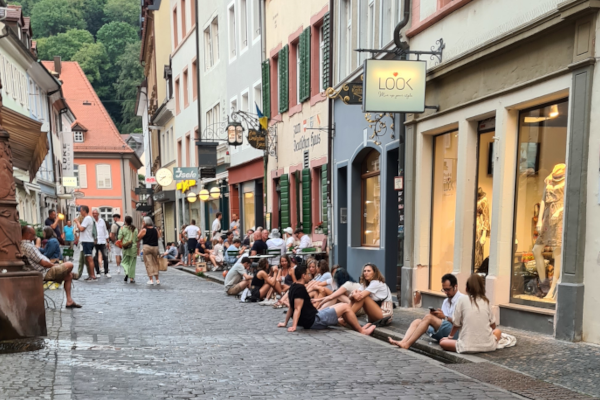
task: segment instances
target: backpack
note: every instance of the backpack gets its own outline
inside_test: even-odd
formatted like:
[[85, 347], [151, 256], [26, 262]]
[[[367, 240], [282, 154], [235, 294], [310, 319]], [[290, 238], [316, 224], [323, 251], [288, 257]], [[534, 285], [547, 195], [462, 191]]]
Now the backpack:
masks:
[[118, 241], [118, 238], [120, 230], [122, 226], [122, 225], [117, 224], [119, 223], [113, 223], [116, 224], [118, 228], [116, 233], [115, 236], [115, 240], [114, 242]]

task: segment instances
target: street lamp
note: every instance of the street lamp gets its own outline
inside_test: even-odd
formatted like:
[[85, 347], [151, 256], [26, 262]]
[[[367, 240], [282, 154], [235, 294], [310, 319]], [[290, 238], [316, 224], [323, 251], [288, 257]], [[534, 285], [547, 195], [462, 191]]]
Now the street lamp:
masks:
[[243, 145], [243, 135], [244, 129], [241, 122], [231, 121], [227, 127], [228, 144], [235, 147]]
[[214, 199], [216, 199], [220, 197], [221, 193], [220, 188], [218, 187], [212, 187], [210, 191], [210, 197]]
[[203, 201], [205, 201], [209, 199], [210, 195], [209, 196], [209, 191], [206, 189], [202, 189], [199, 194], [199, 198]]
[[188, 202], [192, 203], [196, 202], [197, 198], [197, 196], [194, 192], [190, 192], [189, 194], [188, 192], [187, 198]]

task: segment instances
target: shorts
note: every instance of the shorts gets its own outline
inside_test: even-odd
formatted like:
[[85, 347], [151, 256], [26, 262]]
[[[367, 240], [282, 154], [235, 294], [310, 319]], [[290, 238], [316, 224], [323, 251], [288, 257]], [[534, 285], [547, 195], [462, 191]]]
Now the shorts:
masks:
[[[447, 337], [448, 337], [451, 332], [453, 325], [453, 324], [445, 320], [443, 320], [441, 326], [436, 332], [432, 326], [429, 326], [427, 331], [426, 333], [433, 339], [439, 342], [442, 338]], [[458, 331], [457, 333], [454, 338], [454, 339], [458, 339]]]
[[111, 247], [111, 251], [114, 256], [117, 256], [122, 257], [123, 253], [122, 254], [122, 249], [115, 245], [112, 245]]
[[44, 281], [53, 281], [58, 283], [63, 282], [66, 277], [70, 272], [64, 264], [60, 264], [58, 265], [53, 267], [49, 269], [44, 277]]
[[187, 246], [188, 252], [192, 255], [195, 251], [196, 246], [198, 243], [197, 239], [188, 239]]
[[84, 255], [87, 256], [91, 256], [93, 255], [94, 243], [92, 242], [82, 242], [83, 252]]
[[330, 326], [334, 326], [338, 324], [338, 317], [336, 312], [333, 307], [329, 307], [319, 311], [315, 317], [315, 320], [313, 324], [310, 329], [320, 330], [326, 328]]
[[173, 260], [176, 258], [173, 256], [168, 254], [162, 257], [165, 258], [168, 260]]
[[236, 295], [242, 292], [247, 286], [248, 285], [242, 286], [243, 281], [238, 283], [226, 289], [226, 293], [229, 295]]

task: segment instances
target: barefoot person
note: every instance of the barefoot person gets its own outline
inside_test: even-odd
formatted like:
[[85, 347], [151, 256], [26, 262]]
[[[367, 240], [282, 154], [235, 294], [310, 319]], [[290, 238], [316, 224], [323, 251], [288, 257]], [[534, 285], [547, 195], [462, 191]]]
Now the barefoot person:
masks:
[[[495, 351], [501, 336], [501, 331], [496, 328], [495, 318], [488, 300], [485, 294], [485, 282], [483, 277], [477, 274], [472, 274], [467, 281], [466, 286], [467, 296], [463, 296], [457, 301], [453, 316], [453, 326], [448, 337], [440, 339], [440, 345], [444, 350], [459, 353], [474, 353]], [[455, 335], [460, 328], [460, 338], [455, 338]]]
[[337, 304], [331, 307], [319, 311], [312, 305], [311, 300], [305, 287], [305, 282], [308, 278], [307, 270], [305, 266], [297, 266], [294, 272], [296, 276], [296, 283], [292, 284], [289, 291], [289, 298], [291, 307], [287, 311], [286, 317], [284, 322], [278, 324], [278, 327], [286, 328], [291, 318], [293, 322], [291, 327], [288, 328], [288, 332], [292, 332], [296, 331], [298, 324], [305, 329], [314, 329], [319, 330], [338, 324], [338, 318], [342, 318], [350, 326], [359, 333], [367, 335], [371, 335], [375, 329], [375, 325], [367, 324], [363, 327], [361, 327], [355, 314], [348, 304]]
[[426, 332], [433, 340], [439, 341], [443, 338], [449, 336], [453, 326], [453, 315], [459, 299], [464, 296], [458, 289], [457, 280], [455, 276], [451, 274], [445, 274], [442, 278], [442, 289], [447, 297], [444, 301], [441, 309], [432, 310], [422, 319], [417, 319], [412, 322], [405, 335], [402, 341], [396, 341], [389, 338], [390, 343], [398, 346], [407, 350], [413, 344]]
[[391, 289], [385, 283], [385, 279], [375, 264], [365, 264], [359, 281], [361, 285], [361, 289], [353, 291], [350, 296], [352, 303], [352, 308], [357, 314], [362, 308], [368, 317], [368, 320], [376, 325], [389, 323], [393, 314]]

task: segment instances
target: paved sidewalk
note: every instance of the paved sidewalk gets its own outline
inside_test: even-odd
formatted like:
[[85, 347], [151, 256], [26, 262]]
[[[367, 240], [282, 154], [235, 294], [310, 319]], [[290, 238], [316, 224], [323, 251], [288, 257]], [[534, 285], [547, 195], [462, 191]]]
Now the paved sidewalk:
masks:
[[[72, 296], [85, 307], [78, 310], [65, 310], [63, 290], [49, 293], [62, 307], [47, 312], [49, 335], [42, 350], [15, 354], [0, 354], [0, 399], [53, 399], [57, 400], [198, 398], [209, 399], [235, 398], [326, 399], [506, 399], [523, 398], [470, 378], [426, 357], [392, 348], [380, 341], [349, 331], [337, 329], [289, 333], [275, 325], [284, 318], [281, 310], [241, 303], [223, 293], [223, 286], [171, 268], [167, 273], [161, 273], [161, 287], [148, 286], [143, 283], [125, 285], [120, 274], [96, 283], [77, 282]], [[145, 282], [144, 267], [138, 263], [138, 282]]]

